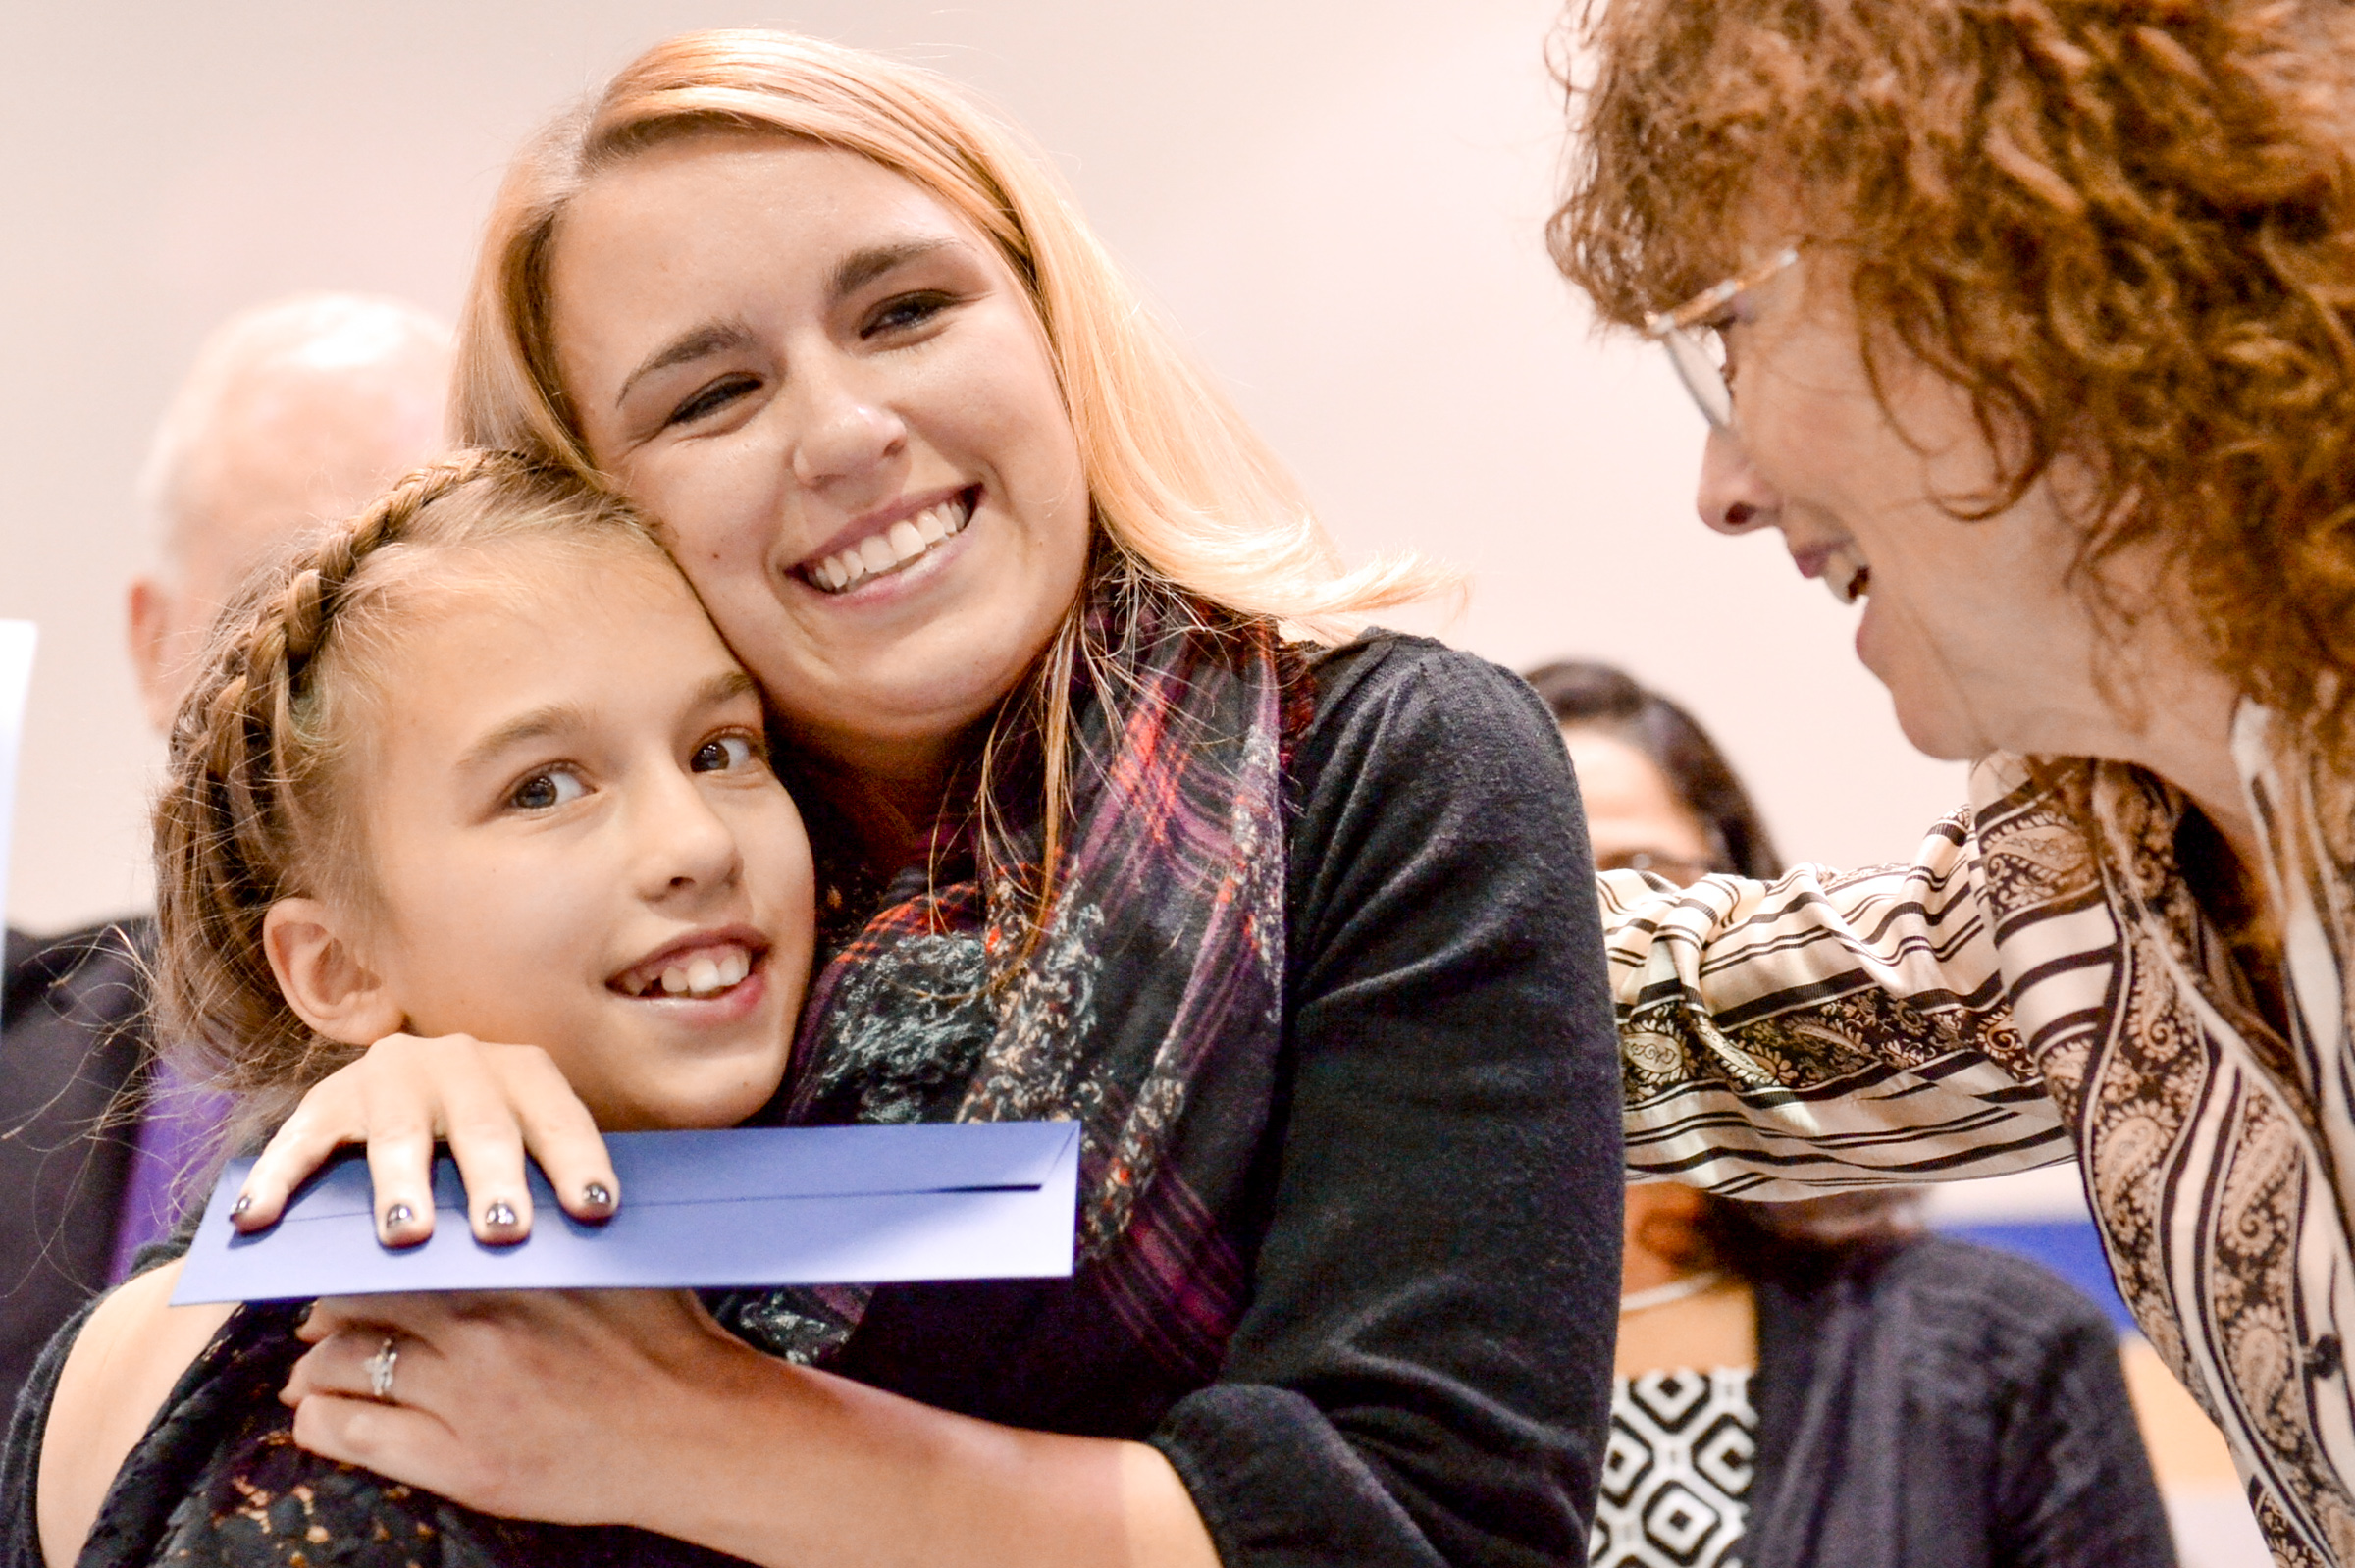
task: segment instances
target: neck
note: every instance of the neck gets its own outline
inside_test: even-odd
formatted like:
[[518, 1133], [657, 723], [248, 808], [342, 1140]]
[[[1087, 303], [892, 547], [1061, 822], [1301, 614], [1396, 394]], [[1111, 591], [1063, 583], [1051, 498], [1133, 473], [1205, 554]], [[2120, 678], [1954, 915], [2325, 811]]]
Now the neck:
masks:
[[954, 738], [910, 741], [863, 739], [848, 751], [804, 736], [799, 766], [847, 818], [869, 866], [890, 873], [920, 857], [956, 770], [961, 751]]

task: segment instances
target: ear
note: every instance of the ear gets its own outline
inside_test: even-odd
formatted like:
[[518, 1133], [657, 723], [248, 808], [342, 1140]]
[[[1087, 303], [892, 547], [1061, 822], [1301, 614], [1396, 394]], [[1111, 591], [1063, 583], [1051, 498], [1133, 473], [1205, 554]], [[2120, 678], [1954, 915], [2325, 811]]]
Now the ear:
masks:
[[325, 902], [307, 898], [288, 898], [275, 902], [265, 915], [263, 934], [265, 951], [284, 997], [303, 1021], [328, 1039], [363, 1047], [403, 1028], [406, 1014], [355, 942], [351, 923]]
[[143, 575], [133, 580], [129, 589], [127, 611], [128, 651], [149, 722], [158, 733], [168, 733], [178, 707], [185, 650], [180, 647], [173, 613], [178, 595], [153, 577]]

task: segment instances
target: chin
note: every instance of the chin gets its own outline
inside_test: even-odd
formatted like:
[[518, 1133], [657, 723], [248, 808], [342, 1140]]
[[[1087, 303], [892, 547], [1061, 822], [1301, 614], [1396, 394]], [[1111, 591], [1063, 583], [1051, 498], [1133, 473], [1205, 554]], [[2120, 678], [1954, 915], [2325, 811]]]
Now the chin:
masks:
[[1974, 762], [1991, 751], [1959, 716], [1935, 705], [1912, 705], [1893, 695], [1893, 704], [1900, 728], [1914, 749], [1926, 756], [1943, 761]]

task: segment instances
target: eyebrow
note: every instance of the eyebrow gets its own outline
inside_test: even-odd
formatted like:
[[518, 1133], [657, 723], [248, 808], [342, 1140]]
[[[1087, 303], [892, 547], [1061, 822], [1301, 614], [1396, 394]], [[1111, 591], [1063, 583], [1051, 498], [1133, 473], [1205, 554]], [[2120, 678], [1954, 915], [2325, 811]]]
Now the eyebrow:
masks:
[[[754, 339], [750, 328], [740, 322], [706, 324], [694, 328], [654, 351], [624, 378], [614, 399], [616, 408], [625, 401], [632, 388], [644, 377], [727, 350], [748, 346]], [[835, 268], [829, 282], [830, 298], [837, 300], [899, 267], [932, 253], [961, 245], [962, 241], [947, 237], [933, 237], [862, 248], [845, 257]]]
[[[495, 728], [466, 751], [458, 765], [464, 771], [481, 769], [514, 747], [590, 726], [589, 712], [578, 704], [558, 703], [532, 709]], [[759, 694], [757, 683], [743, 669], [730, 669], [704, 682], [689, 700], [690, 710], [699, 712], [726, 705], [742, 696]]]
[[641, 379], [657, 372], [732, 349], [749, 346], [753, 337], [750, 329], [741, 323], [710, 323], [687, 332], [652, 353], [623, 379], [614, 400], [616, 408], [625, 401], [631, 390]]

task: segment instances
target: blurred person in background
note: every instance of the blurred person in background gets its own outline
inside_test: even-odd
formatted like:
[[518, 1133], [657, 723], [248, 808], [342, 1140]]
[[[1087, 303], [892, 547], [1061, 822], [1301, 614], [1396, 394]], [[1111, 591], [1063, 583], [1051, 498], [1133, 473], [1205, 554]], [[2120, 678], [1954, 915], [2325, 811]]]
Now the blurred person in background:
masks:
[[[2130, 1405], [2113, 1331], [2098, 1306], [2028, 1260], [1921, 1232], [1913, 1190], [1881, 1187], [1785, 1203], [1747, 1203], [1669, 1181], [1630, 1187], [1611, 1437], [1590, 1554], [1595, 1568], [1710, 1568], [1739, 1561], [1747, 1568], [1968, 1568], [1998, 1564], [2163, 1565], [2174, 1562], [2167, 1521]], [[1783, 869], [1751, 796], [1712, 740], [1680, 706], [1606, 664], [1558, 661], [1526, 676], [1554, 712], [1574, 762], [1598, 868], [1645, 870], [1684, 887], [1714, 871], [1773, 881]]]
[[[211, 620], [253, 565], [310, 525], [354, 511], [387, 482], [444, 448], [451, 356], [450, 329], [417, 307], [393, 299], [308, 293], [236, 315], [207, 338], [157, 432], [140, 489], [154, 558], [129, 588], [129, 647], [147, 717], [159, 732], [168, 725]], [[139, 915], [44, 940], [8, 930], [4, 997], [0, 997], [0, 1192], [11, 1195], [0, 1207], [0, 1406], [12, 1401], [45, 1340], [93, 1289], [125, 1278], [138, 1249], [170, 1230], [180, 1177], [208, 1155], [220, 1102], [177, 1079], [147, 1052], [143, 960], [153, 921]]]

